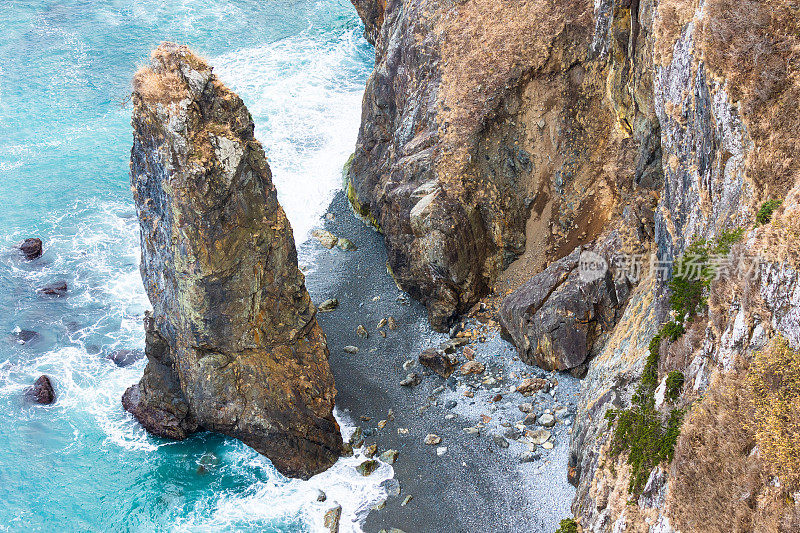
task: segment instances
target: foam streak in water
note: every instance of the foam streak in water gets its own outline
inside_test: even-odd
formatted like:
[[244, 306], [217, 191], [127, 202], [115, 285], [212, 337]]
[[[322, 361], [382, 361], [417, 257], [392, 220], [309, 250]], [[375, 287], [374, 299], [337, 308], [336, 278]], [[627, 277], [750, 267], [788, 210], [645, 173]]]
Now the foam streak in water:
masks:
[[355, 29], [346, 31], [339, 37], [325, 41], [310, 29], [305, 32], [278, 42], [221, 56], [212, 60], [217, 76], [243, 98], [257, 125], [256, 135], [265, 147], [280, 201], [291, 223], [297, 243], [305, 241], [342, 183], [341, 169], [354, 147], [360, 120], [360, 109], [364, 84], [368, 74], [363, 55], [369, 52], [360, 47], [358, 33]]

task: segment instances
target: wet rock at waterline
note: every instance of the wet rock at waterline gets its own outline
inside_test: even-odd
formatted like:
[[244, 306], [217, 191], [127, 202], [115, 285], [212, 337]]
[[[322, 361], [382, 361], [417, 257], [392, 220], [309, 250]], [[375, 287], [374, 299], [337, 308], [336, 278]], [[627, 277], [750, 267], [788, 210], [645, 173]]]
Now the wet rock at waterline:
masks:
[[125, 367], [130, 366], [144, 357], [144, 353], [142, 350], [134, 349], [117, 349], [108, 354], [106, 357], [115, 364], [120, 367]]
[[34, 385], [27, 389], [24, 394], [25, 400], [30, 403], [34, 403], [42, 405], [51, 405], [55, 400], [55, 390], [49, 377], [45, 375], [41, 375], [35, 382]]
[[24, 254], [25, 258], [30, 261], [38, 258], [42, 255], [43, 251], [43, 244], [40, 238], [26, 238], [19, 246], [20, 251]]
[[211, 68], [186, 47], [165, 43], [153, 53], [151, 65], [140, 70], [134, 78], [133, 107], [134, 144], [131, 154], [131, 178], [142, 235], [142, 278], [154, 311], [146, 320], [146, 354], [148, 363], [141, 381], [127, 390], [122, 403], [152, 434], [178, 439], [202, 428], [237, 438], [268, 457], [283, 475], [307, 478], [332, 466], [342, 451], [342, 437], [332, 413], [336, 391], [328, 362], [327, 346], [298, 265], [291, 227], [279, 203], [262, 146], [253, 136], [254, 123], [242, 100], [215, 77]]

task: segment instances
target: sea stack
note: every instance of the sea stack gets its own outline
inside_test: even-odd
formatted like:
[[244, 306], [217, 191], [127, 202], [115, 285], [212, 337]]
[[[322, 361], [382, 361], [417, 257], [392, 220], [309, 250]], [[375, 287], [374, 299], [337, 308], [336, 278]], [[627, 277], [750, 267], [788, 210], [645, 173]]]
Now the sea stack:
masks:
[[297, 264], [297, 255], [291, 227], [278, 201], [263, 148], [254, 137], [254, 123], [242, 100], [219, 81], [208, 64], [184, 46], [164, 42], [152, 55], [151, 64], [136, 73], [133, 86], [133, 114], [134, 142], [131, 155], [131, 181], [141, 229], [141, 275], [154, 312], [145, 318], [147, 363], [142, 380], [125, 391], [122, 404], [153, 434], [179, 440], [202, 428], [236, 438], [268, 457], [282, 474], [305, 479], [330, 467], [340, 455], [343, 440], [332, 413], [336, 391], [329, 365], [327, 343]]

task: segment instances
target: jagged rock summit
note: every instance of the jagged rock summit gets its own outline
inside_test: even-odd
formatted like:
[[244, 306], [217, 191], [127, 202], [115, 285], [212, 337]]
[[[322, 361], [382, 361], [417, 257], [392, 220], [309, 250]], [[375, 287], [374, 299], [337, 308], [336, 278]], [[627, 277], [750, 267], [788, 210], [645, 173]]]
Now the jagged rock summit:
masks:
[[142, 281], [155, 311], [145, 319], [147, 366], [141, 381], [124, 392], [123, 405], [153, 434], [179, 440], [202, 428], [235, 437], [271, 459], [278, 470], [287, 476], [307, 478], [330, 467], [340, 455], [343, 440], [332, 413], [336, 391], [329, 365], [326, 341], [300, 271], [291, 227], [278, 201], [262, 146], [254, 137], [254, 123], [242, 100], [217, 79], [210, 66], [184, 46], [164, 42], [153, 54], [151, 64], [135, 74], [133, 90], [134, 142], [131, 155], [131, 181], [141, 227]]

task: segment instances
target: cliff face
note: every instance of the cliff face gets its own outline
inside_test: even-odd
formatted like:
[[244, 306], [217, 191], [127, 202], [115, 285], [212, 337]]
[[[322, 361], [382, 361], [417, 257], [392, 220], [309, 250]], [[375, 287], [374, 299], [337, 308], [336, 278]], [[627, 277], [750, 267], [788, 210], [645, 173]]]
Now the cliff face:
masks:
[[[348, 174], [354, 205], [380, 225], [386, 236], [391, 266], [400, 284], [427, 304], [433, 324], [441, 326], [490, 289], [506, 294], [499, 316], [525, 361], [558, 370], [589, 363], [572, 437], [569, 476], [578, 488], [573, 510], [583, 531], [794, 531], [800, 528], [799, 484], [787, 467], [789, 451], [776, 463], [770, 430], [799, 439], [794, 422], [767, 423], [768, 402], [757, 401], [766, 388], [788, 394], [789, 385], [758, 385], [758, 373], [776, 361], [789, 361], [800, 347], [798, 282], [800, 211], [797, 103], [800, 99], [797, 56], [800, 16], [794, 3], [747, 0], [600, 0], [596, 2], [443, 2], [420, 0], [388, 3], [376, 47], [377, 66], [367, 86], [358, 146]], [[613, 441], [619, 425], [604, 416], [610, 411], [639, 413], [666, 431], [671, 415], [684, 422], [674, 442], [650, 456], [635, 443]], [[667, 283], [682, 255], [705, 249], [723, 272], [703, 282], [697, 307], [678, 328], [681, 287]], [[589, 250], [608, 263], [611, 276], [586, 280], [577, 275], [580, 251]], [[767, 200], [784, 200], [771, 217], [762, 217]], [[639, 266], [615, 262], [638, 254]], [[671, 320], [676, 329], [664, 332], [662, 324]]]
[[[638, 248], [639, 232], [648, 231], [639, 212], [654, 208], [649, 190], [660, 185], [659, 136], [653, 133], [653, 108], [636, 111], [634, 102], [621, 103], [631, 108], [623, 118], [607, 98], [609, 67], [602, 52], [589, 53], [596, 28], [589, 2], [520, 1], [514, 2], [473, 1], [457, 3], [417, 0], [387, 2], [376, 46], [376, 67], [367, 84], [358, 143], [347, 175], [353, 206], [383, 230], [390, 257], [389, 264], [398, 283], [427, 305], [433, 326], [443, 330], [455, 315], [465, 311], [491, 290], [503, 270], [517, 260], [512, 270], [525, 277], [600, 235], [613, 215], [628, 221], [619, 227], [627, 243]], [[650, 139], [644, 157], [630, 137]], [[613, 73], [621, 79], [631, 74]]]
[[185, 47], [165, 43], [154, 52], [151, 65], [139, 71], [134, 80], [134, 143], [131, 155], [131, 180], [141, 228], [143, 281], [154, 311], [146, 320], [146, 353], [149, 360], [141, 382], [127, 390], [122, 403], [152, 434], [179, 440], [202, 428], [238, 438], [270, 459], [283, 474], [306, 478], [329, 467], [339, 456], [343, 441], [332, 414], [335, 392], [325, 339], [298, 266], [291, 228], [278, 201], [263, 150], [253, 136], [254, 124], [243, 102], [214, 76], [210, 67]]

